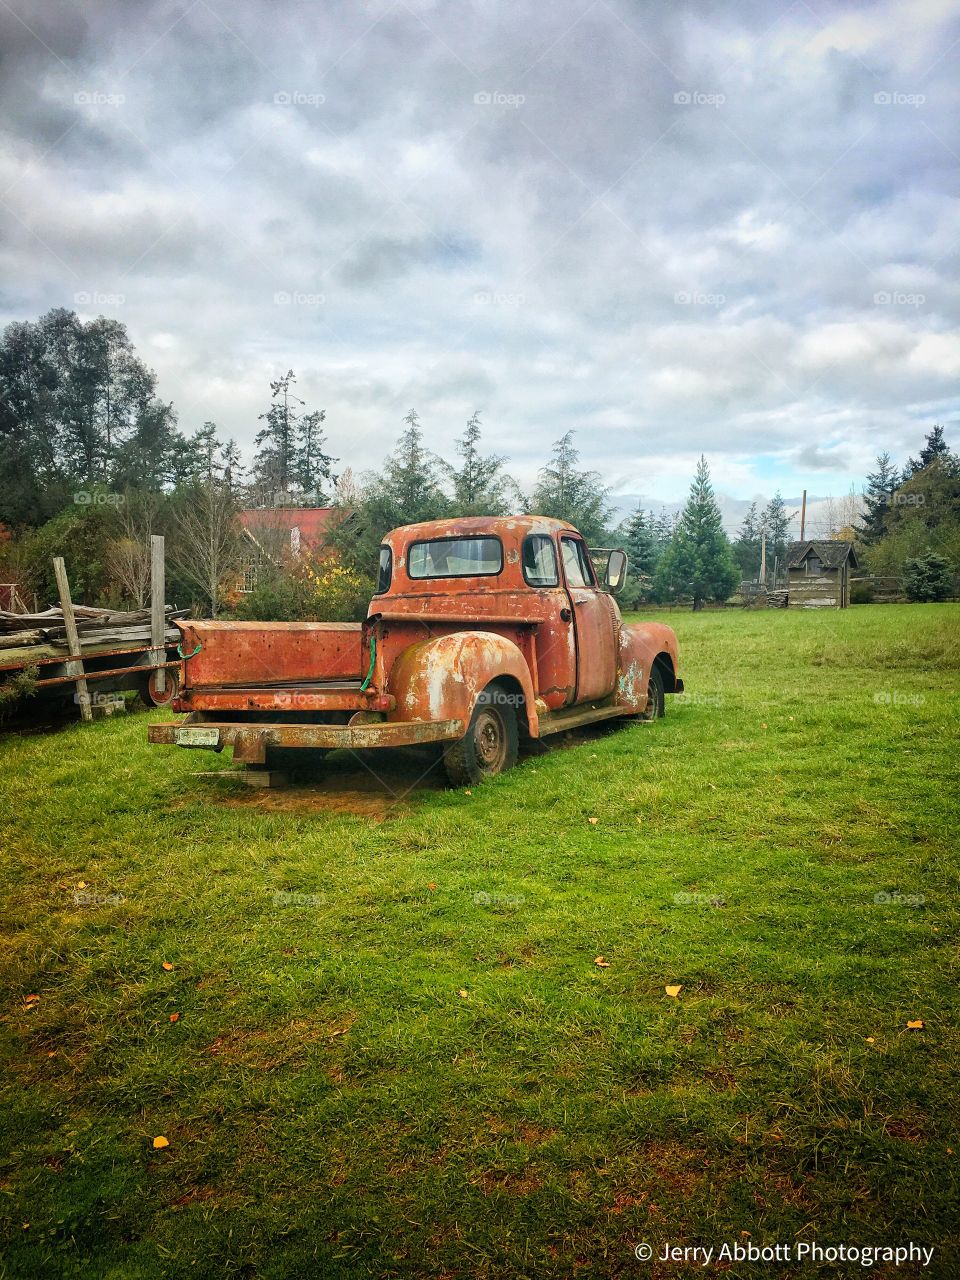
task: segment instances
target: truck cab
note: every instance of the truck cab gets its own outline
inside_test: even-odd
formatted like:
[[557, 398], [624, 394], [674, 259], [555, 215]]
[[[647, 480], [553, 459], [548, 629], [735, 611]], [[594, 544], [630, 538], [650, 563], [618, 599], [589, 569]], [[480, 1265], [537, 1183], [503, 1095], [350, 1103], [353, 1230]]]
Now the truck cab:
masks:
[[183, 622], [184, 679], [173, 708], [187, 713], [187, 721], [150, 727], [149, 741], [183, 746], [233, 747], [235, 758], [263, 767], [278, 750], [378, 747], [440, 742], [448, 777], [456, 784], [481, 782], [515, 763], [520, 737], [541, 738], [574, 726], [609, 718], [653, 719], [663, 714], [665, 694], [681, 691], [676, 638], [671, 629], [658, 623], [624, 624], [613, 594], [625, 581], [626, 559], [621, 550], [592, 555], [580, 533], [567, 522], [536, 516], [458, 518], [404, 526], [387, 534], [380, 548], [377, 586], [363, 624]]

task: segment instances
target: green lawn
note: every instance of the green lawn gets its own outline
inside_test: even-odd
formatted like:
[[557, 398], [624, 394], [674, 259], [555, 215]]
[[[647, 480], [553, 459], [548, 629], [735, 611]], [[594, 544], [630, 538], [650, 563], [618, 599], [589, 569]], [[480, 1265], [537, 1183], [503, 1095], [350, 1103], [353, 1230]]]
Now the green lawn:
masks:
[[[659, 723], [588, 732], [471, 794], [415, 783], [426, 757], [393, 761], [388, 777], [397, 805], [350, 756], [332, 756], [320, 789], [265, 794], [195, 773], [230, 766], [223, 756], [146, 746], [146, 715], [0, 739], [3, 905], [2, 1276], [16, 1277], [517, 1277], [694, 1275], [704, 1270], [635, 1260], [636, 1244], [751, 1242], [937, 1246], [928, 1275], [958, 1275], [957, 740], [960, 609], [950, 606], [869, 606], [831, 613], [746, 612], [673, 614], [688, 692]], [[820, 1274], [903, 1276], [919, 1268], [828, 1266]], [[776, 1275], [814, 1274], [815, 1268], [786, 1265]]]

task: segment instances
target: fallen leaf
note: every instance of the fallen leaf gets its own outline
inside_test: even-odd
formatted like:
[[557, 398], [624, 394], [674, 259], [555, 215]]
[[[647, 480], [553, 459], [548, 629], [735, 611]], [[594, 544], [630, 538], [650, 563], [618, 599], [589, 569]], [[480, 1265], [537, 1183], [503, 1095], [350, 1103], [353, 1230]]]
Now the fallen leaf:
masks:
[[604, 968], [605, 967], [610, 967], [610, 962], [607, 962], [602, 955], [595, 957], [594, 964], [598, 967]]
[[472, 790], [468, 789], [465, 789], [464, 794], [467, 795], [472, 795]]
[[52, 1058], [56, 1056], [56, 1051], [49, 1051], [47, 1055], [49, 1057], [47, 1058]]
[[35, 994], [28, 994], [24, 999], [24, 1003], [27, 1005], [32, 1005], [37, 1003], [40, 999], [39, 995]]
[[677, 998], [682, 988], [682, 984], [669, 984], [665, 986], [665, 991], [667, 995], [673, 998]]
[[430, 882], [427, 887], [431, 891], [435, 891], [437, 887], [435, 882]]
[[766, 730], [769, 726], [765, 723], [761, 723], [761, 729]]
[[87, 886], [86, 882], [82, 881], [77, 883], [77, 889], [82, 890], [86, 888]]
[[153, 1149], [162, 1149], [169, 1146], [169, 1140], [164, 1136], [158, 1136], [153, 1139]]
[[172, 1023], [176, 1023], [180, 1018], [179, 1012], [174, 1012], [169, 1015], [169, 1021]]
[[469, 992], [465, 989], [459, 989], [458, 994], [460, 997], [465, 999], [468, 998]]
[[923, 1019], [917, 1019], [915, 1020], [911, 1020], [906, 1023], [906, 1028], [911, 1030], [920, 1029], [924, 1029], [925, 1025]]
[[174, 969], [174, 965], [169, 962], [162, 962], [162, 969], [165, 971], [171, 971]]
[[871, 1036], [872, 1037], [867, 1037], [865, 1038], [865, 1042], [869, 1044], [873, 1044], [875, 1042], [875, 1038]]
[[597, 817], [589, 817], [588, 822], [592, 825], [597, 825], [598, 821], [599, 821]]

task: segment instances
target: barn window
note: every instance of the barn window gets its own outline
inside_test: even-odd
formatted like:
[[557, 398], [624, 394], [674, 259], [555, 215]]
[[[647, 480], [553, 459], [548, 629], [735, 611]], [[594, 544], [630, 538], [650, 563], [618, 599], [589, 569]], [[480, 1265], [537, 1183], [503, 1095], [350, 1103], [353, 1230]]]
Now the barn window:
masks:
[[806, 571], [808, 575], [814, 576], [819, 575], [822, 571], [822, 564], [820, 559], [814, 555], [810, 555], [806, 561]]

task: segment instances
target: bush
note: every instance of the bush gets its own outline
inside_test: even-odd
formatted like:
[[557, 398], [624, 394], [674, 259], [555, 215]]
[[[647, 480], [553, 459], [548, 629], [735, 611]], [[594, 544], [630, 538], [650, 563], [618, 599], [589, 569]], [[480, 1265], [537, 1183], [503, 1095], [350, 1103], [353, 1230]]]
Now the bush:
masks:
[[375, 583], [330, 555], [323, 557], [305, 557], [286, 570], [279, 570], [259, 582], [252, 592], [237, 596], [232, 610], [233, 616], [239, 620], [278, 621], [361, 621], [366, 615], [368, 603]]
[[951, 593], [953, 585], [951, 565], [947, 558], [934, 552], [928, 548], [926, 552], [905, 562], [903, 569], [903, 585], [908, 598], [913, 601], [928, 602], [943, 600]]
[[874, 591], [873, 584], [867, 580], [861, 580], [851, 584], [850, 591], [850, 604], [868, 604], [873, 602], [874, 598]]

